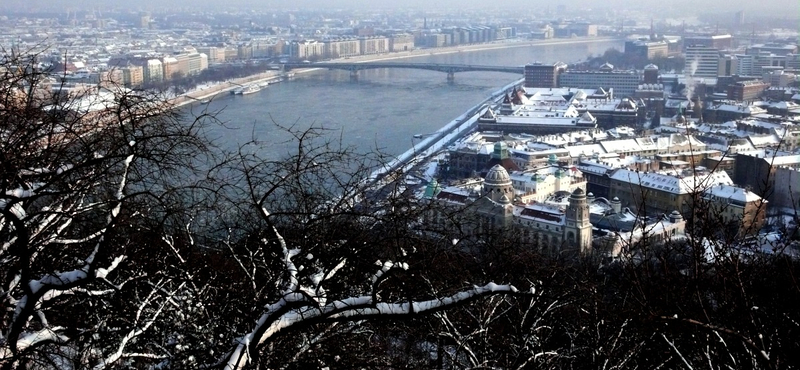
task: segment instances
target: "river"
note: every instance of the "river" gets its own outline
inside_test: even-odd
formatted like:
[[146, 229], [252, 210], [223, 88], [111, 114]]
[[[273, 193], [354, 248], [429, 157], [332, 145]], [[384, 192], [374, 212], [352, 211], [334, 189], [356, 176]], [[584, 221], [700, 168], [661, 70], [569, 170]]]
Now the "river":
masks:
[[[409, 69], [378, 69], [360, 71], [358, 81], [351, 81], [349, 72], [333, 70], [318, 71], [301, 75], [293, 80], [271, 85], [257, 93], [249, 95], [220, 95], [206, 106], [193, 106], [194, 111], [205, 108], [218, 112], [217, 117], [229, 127], [216, 129], [211, 133], [223, 146], [234, 148], [253, 139], [265, 145], [266, 155], [286, 155], [291, 149], [284, 143], [287, 137], [274, 124], [304, 128], [312, 124], [329, 130], [331, 138], [343, 137], [344, 144], [353, 146], [361, 152], [377, 149], [395, 157], [410, 148], [415, 140], [414, 135], [432, 133], [490, 95], [496, 89], [522, 77], [514, 74], [478, 72], [456, 73], [454, 82], [448, 83], [443, 72]], [[518, 66], [535, 61], [549, 63], [558, 61], [571, 62], [584, 59], [590, 55], [597, 55], [612, 47], [622, 49], [622, 41], [590, 41], [581, 43], [542, 45], [419, 56], [402, 60], [417, 63], [438, 63], [480, 65]]]

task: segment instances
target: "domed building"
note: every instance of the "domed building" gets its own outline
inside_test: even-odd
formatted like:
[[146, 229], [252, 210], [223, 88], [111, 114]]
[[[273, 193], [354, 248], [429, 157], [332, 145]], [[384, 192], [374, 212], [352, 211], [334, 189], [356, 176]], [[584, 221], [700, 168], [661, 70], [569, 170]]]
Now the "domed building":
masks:
[[[534, 202], [526, 204], [521, 201], [524, 195], [515, 189], [516, 173], [511, 174], [500, 165], [494, 165], [483, 179], [467, 179], [457, 185], [442, 187], [435, 181], [431, 181], [421, 197], [446, 207], [432, 207], [426, 219], [444, 232], [451, 226], [459, 238], [465, 235], [478, 235], [489, 232], [512, 232], [519, 236], [523, 245], [555, 253], [590, 253], [594, 245], [612, 255], [616, 255], [644, 239], [652, 243], [661, 243], [684, 234], [686, 223], [679, 212], [665, 213], [663, 217], [645, 225], [647, 233], [643, 233], [636, 216], [627, 208], [623, 209], [621, 200], [615, 196], [610, 200], [597, 198], [582, 187], [570, 188], [565, 202]], [[594, 238], [592, 220], [593, 214], [595, 225], [601, 231], [606, 231], [607, 235]], [[567, 176], [563, 170], [556, 169], [552, 177]], [[601, 200], [605, 205], [598, 214], [596, 207]], [[617, 174], [624, 170], [619, 169], [612, 173], [612, 179], [618, 179]], [[650, 181], [659, 184], [664, 182]]]
[[514, 199], [514, 191], [509, 173], [505, 168], [498, 164], [493, 166], [489, 171], [484, 179], [483, 186], [480, 198], [474, 201], [474, 210], [478, 217], [478, 230], [485, 231], [492, 229], [509, 227], [513, 222], [513, 214], [514, 206], [512, 203]]
[[495, 165], [488, 172], [484, 180], [482, 195], [496, 202], [504, 204], [510, 203], [514, 196], [514, 193], [510, 176], [506, 169], [499, 165]]
[[[494, 230], [503, 230], [519, 232], [524, 242], [546, 250], [556, 252], [571, 250], [585, 253], [591, 251], [591, 225], [589, 221], [589, 207], [584, 190], [578, 187], [569, 197], [569, 206], [565, 209], [539, 203], [527, 204], [515, 203], [511, 177], [506, 169], [499, 165], [495, 165], [488, 172], [482, 184], [476, 185], [472, 188], [464, 187], [448, 187], [436, 192], [432, 190], [435, 185], [429, 187], [424, 194], [424, 198], [455, 206], [464, 211], [463, 219], [476, 224], [468, 226], [469, 230], [479, 233]], [[438, 214], [433, 216], [434, 221], [438, 223], [453, 222], [451, 214]], [[480, 196], [476, 198], [474, 189], [480, 187]], [[460, 220], [460, 227], [464, 228], [464, 221]]]

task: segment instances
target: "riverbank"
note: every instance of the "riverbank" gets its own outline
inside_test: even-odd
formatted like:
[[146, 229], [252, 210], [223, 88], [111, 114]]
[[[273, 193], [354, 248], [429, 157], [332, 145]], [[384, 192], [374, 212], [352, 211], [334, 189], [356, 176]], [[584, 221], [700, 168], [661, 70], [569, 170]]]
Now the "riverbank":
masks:
[[177, 107], [212, 99], [217, 95], [227, 93], [248, 84], [268, 82], [278, 82], [282, 77], [279, 71], [268, 71], [258, 74], [234, 79], [210, 85], [203, 85], [197, 89], [178, 96], [170, 100], [170, 103]]

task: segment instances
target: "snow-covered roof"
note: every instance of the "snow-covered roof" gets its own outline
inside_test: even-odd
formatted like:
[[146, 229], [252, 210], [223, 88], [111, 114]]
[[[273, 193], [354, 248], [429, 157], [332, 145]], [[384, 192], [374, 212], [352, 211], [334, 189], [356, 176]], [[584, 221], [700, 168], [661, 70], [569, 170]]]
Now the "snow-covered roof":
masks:
[[653, 172], [642, 172], [625, 169], [619, 169], [610, 174], [611, 179], [661, 191], [677, 194], [687, 194], [708, 187], [721, 184], [732, 185], [732, 181], [726, 172], [722, 171], [699, 173], [692, 175], [693, 171], [686, 176], [684, 174], [677, 176]]
[[768, 159], [773, 166], [777, 166], [790, 165], [800, 164], [800, 155], [785, 155], [783, 156], [777, 156], [773, 158]]
[[740, 124], [746, 126], [759, 127], [769, 129], [778, 129], [786, 127], [790, 127], [794, 125], [788, 121], [782, 121], [778, 122], [772, 121], [767, 121], [759, 119], [748, 119], [746, 120], [736, 121]]
[[596, 153], [601, 154], [606, 152], [601, 144], [587, 144], [583, 145], [575, 145], [567, 146], [566, 148], [568, 151], [571, 158], [576, 158], [582, 155], [587, 156], [591, 156]]
[[455, 186], [448, 186], [440, 191], [436, 196], [436, 200], [444, 201], [449, 203], [462, 204], [466, 203], [467, 199], [469, 198], [470, 192], [470, 188], [453, 187]]
[[610, 136], [611, 136], [615, 138], [619, 138], [623, 136], [633, 136], [636, 134], [635, 129], [632, 128], [627, 126], [620, 126], [607, 130], [606, 133]]
[[106, 89], [99, 89], [99, 90], [79, 97], [72, 101], [72, 103], [67, 106], [60, 107], [58, 108], [84, 113], [89, 113], [114, 108], [117, 104], [117, 95], [113, 92]]
[[622, 152], [626, 152], [641, 151], [642, 149], [641, 147], [635, 139], [623, 139], [619, 140], [606, 140], [601, 143], [606, 152], [613, 152], [617, 153]]
[[770, 108], [780, 109], [784, 110], [793, 109], [800, 107], [797, 103], [789, 101], [781, 101], [779, 102], [775, 102], [770, 104]]
[[715, 107], [716, 110], [721, 111], [743, 114], [744, 115], [750, 115], [762, 113], [767, 112], [762, 108], [757, 106], [751, 105], [740, 105], [722, 104]]
[[705, 195], [710, 195], [720, 199], [728, 200], [744, 204], [761, 200], [762, 198], [756, 194], [743, 188], [730, 185], [714, 185], [705, 190]]
[[556, 225], [564, 225], [564, 214], [557, 208], [545, 205], [546, 204], [534, 204], [532, 205], [527, 205], [523, 207], [515, 206], [513, 211], [514, 215], [522, 219], [531, 220]]
[[524, 182], [531, 181], [535, 175], [542, 176], [548, 176], [563, 175], [571, 177], [581, 177], [582, 173], [575, 167], [565, 168], [555, 165], [548, 165], [541, 167], [524, 171], [514, 171], [509, 175], [511, 180]]
[[640, 137], [635, 139], [637, 143], [643, 151], [644, 150], [654, 150], [658, 149], [657, 141], [656, 139], [655, 141], [653, 137]]
[[749, 135], [748, 138], [754, 147], [760, 147], [777, 145], [782, 141], [777, 135], [773, 134], [768, 134], [766, 135]]

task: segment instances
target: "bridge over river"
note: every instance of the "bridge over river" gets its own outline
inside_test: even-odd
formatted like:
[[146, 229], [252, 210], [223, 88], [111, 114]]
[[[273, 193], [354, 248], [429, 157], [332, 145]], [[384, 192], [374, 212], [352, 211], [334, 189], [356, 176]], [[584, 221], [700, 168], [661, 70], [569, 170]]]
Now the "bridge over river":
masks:
[[525, 67], [466, 65], [427, 63], [378, 62], [362, 62], [352, 63], [330, 62], [323, 62], [319, 63], [287, 63], [283, 64], [283, 69], [302, 68], [326, 68], [330, 70], [337, 69], [350, 71], [351, 78], [358, 79], [358, 71], [368, 69], [395, 68], [418, 69], [436, 71], [446, 73], [448, 81], [454, 81], [454, 73], [479, 71], [490, 72], [512, 73], [518, 75], [522, 75]]

